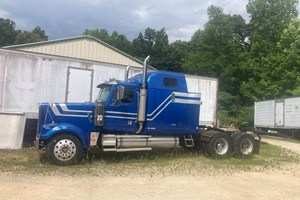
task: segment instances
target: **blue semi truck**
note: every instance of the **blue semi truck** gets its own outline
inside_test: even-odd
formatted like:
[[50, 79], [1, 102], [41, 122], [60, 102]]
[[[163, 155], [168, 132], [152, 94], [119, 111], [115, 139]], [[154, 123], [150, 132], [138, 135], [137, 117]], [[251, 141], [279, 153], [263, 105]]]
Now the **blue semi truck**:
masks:
[[95, 103], [44, 103], [39, 106], [38, 127], [36, 141], [36, 147], [45, 149], [47, 160], [56, 165], [66, 165], [75, 163], [80, 160], [88, 149], [92, 146], [98, 146], [105, 152], [147, 151], [157, 148], [175, 148], [180, 147], [200, 149], [214, 156], [222, 157], [235, 152], [242, 155], [246, 155], [259, 152], [260, 137], [254, 133], [228, 132], [198, 126], [201, 101], [201, 95], [197, 93], [188, 93], [185, 74], [157, 71], [146, 72], [149, 55], [144, 62], [143, 73], [122, 81], [115, 80], [97, 85], [100, 90]]

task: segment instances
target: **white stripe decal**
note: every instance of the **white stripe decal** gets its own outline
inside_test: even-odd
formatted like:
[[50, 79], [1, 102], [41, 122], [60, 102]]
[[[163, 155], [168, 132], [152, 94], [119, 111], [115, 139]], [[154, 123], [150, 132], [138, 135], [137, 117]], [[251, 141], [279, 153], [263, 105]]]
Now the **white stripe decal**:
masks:
[[131, 113], [123, 112], [109, 111], [105, 111], [105, 113], [112, 114], [121, 114], [128, 115], [132, 115], [136, 116], [138, 114], [136, 113]]
[[152, 118], [147, 118], [147, 121], [152, 121], [165, 109], [171, 102], [170, 100], [156, 115]]
[[148, 117], [151, 117], [163, 104], [173, 95], [171, 94], [157, 107], [151, 114], [147, 114]]
[[53, 104], [53, 106], [51, 108], [54, 114], [57, 116], [72, 117], [84, 117], [85, 118], [89, 116], [85, 115], [79, 115], [65, 114], [61, 114], [56, 105], [57, 104]]
[[92, 111], [78, 110], [73, 110], [67, 109], [69, 108], [65, 105], [67, 104], [59, 104], [59, 105], [64, 112], [70, 112], [85, 113], [92, 113]]
[[175, 103], [192, 104], [199, 104], [201, 103], [200, 99], [199, 100], [191, 99], [186, 99], [176, 98], [177, 97], [182, 97], [195, 98], [199, 98], [201, 97], [201, 95], [197, 93], [186, 93], [178, 92], [174, 92], [164, 100], [151, 114], [147, 114], [147, 117], [151, 117], [168, 99], [174, 94], [175, 96], [175, 99], [171, 99], [155, 116], [151, 118], [147, 118], [147, 121], [153, 121], [167, 106], [171, 103]]

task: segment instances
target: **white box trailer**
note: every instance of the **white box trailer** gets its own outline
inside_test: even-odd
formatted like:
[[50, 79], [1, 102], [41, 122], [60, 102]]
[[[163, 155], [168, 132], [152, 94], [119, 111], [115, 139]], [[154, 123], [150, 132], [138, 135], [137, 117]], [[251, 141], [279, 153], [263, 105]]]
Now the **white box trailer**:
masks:
[[202, 103], [200, 109], [200, 118], [199, 125], [214, 127], [218, 126], [217, 125], [217, 117], [218, 89], [219, 87], [218, 80], [219, 79], [206, 77], [189, 75], [185, 75], [189, 92], [193, 92], [200, 93], [201, 95], [201, 101]]
[[291, 135], [292, 136], [298, 138], [300, 137], [300, 97], [296, 97], [292, 98], [278, 99], [272, 100], [255, 102], [254, 125], [256, 129], [264, 131], [278, 131], [279, 133]]
[[[34, 138], [38, 111], [38, 107], [41, 102], [90, 102], [95, 100], [98, 93], [97, 85], [111, 79], [124, 80], [127, 66], [76, 59], [56, 56], [12, 50], [0, 49], [0, 113], [9, 112], [16, 112], [25, 113], [26, 119], [24, 141], [28, 135], [28, 142]], [[202, 96], [202, 105], [200, 113], [200, 125], [217, 126], [217, 107], [218, 79], [187, 75], [186, 74], [189, 92], [200, 92]], [[141, 72], [141, 68], [130, 68], [129, 77]]]

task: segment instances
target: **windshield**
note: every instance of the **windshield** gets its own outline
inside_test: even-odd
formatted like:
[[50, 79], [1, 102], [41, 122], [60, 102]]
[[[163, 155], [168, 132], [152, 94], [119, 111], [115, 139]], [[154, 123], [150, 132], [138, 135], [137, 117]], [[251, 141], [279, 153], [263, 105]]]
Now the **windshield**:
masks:
[[99, 102], [103, 102], [105, 103], [107, 101], [112, 85], [106, 85], [105, 87], [101, 87], [98, 95], [97, 100]]

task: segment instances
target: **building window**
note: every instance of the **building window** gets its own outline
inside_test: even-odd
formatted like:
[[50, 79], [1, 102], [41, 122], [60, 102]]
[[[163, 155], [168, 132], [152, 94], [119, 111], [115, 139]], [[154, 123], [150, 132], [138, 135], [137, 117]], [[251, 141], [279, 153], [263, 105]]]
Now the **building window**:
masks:
[[178, 86], [178, 82], [176, 78], [167, 78], [167, 77], [163, 79], [164, 85], [164, 86], [169, 87], [176, 88]]

